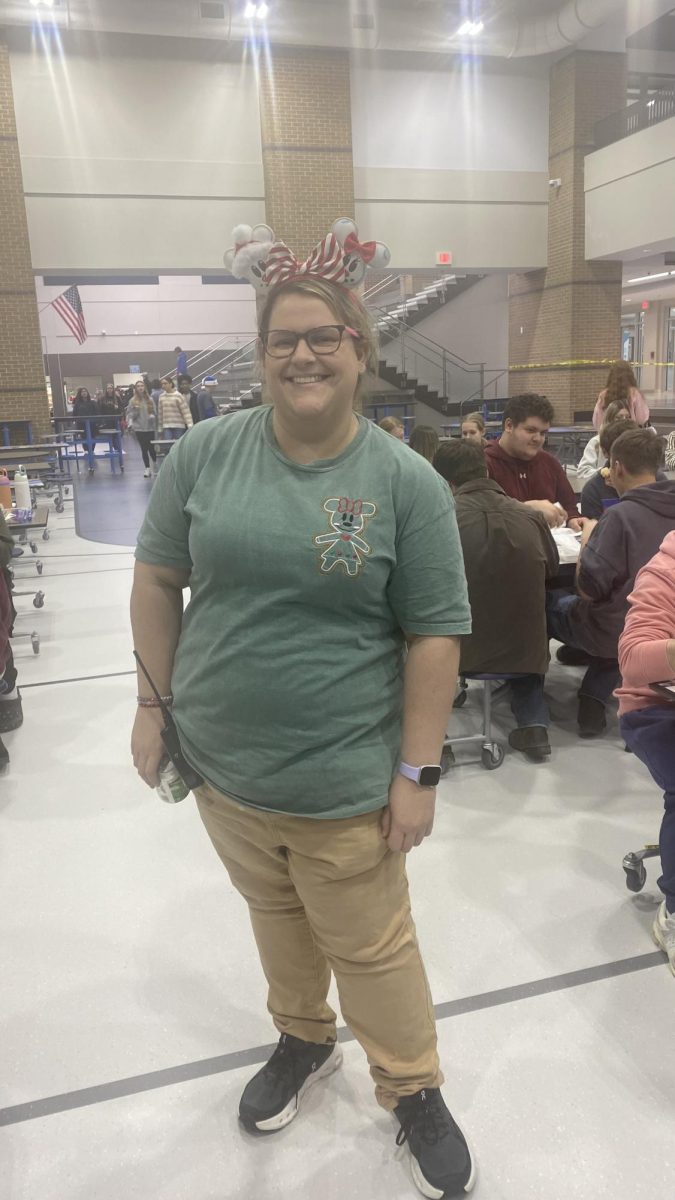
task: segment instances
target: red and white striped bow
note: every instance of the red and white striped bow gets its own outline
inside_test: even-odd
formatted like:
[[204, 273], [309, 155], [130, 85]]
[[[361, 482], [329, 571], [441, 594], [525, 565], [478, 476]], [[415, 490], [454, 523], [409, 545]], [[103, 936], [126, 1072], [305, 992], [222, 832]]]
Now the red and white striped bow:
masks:
[[299, 277], [312, 277], [336, 284], [342, 284], [346, 277], [344, 262], [344, 251], [334, 234], [330, 233], [314, 248], [305, 262], [300, 263], [285, 243], [279, 241], [274, 244], [267, 257], [264, 275], [265, 283], [271, 288]]

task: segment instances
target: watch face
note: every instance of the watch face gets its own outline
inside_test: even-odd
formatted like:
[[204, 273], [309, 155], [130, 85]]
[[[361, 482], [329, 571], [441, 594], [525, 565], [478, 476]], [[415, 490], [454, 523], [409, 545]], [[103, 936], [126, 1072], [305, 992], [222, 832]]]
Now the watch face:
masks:
[[419, 782], [420, 786], [427, 787], [434, 787], [438, 786], [441, 776], [441, 766], [425, 766], [420, 769]]

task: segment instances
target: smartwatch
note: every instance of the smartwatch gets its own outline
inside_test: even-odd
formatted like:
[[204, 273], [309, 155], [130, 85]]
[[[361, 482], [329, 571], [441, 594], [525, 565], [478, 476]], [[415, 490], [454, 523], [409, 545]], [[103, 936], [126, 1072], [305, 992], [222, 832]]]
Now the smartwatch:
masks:
[[420, 767], [414, 767], [402, 761], [399, 766], [399, 773], [419, 786], [425, 788], [433, 788], [437, 787], [440, 781], [442, 770], [441, 765], [424, 765]]

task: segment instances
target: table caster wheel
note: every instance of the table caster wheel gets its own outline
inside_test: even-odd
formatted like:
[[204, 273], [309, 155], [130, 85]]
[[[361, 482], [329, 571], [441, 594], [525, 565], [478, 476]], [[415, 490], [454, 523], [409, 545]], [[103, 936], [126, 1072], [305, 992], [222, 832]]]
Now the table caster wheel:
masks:
[[43, 532], [42, 537], [43, 541], [48, 541], [50, 538], [50, 533], [49, 529], [46, 528]]
[[55, 505], [55, 510], [57, 514], [60, 514], [64, 512], [64, 505], [61, 503]]
[[67, 498], [69, 496], [70, 492], [70, 487], [65, 487], [64, 490], [64, 494]]
[[494, 742], [483, 746], [481, 754], [481, 760], [483, 767], [487, 770], [495, 770], [502, 764], [504, 757], [504, 751], [502, 747], [499, 743]]
[[635, 893], [639, 893], [645, 886], [647, 875], [646, 869], [642, 860], [637, 857], [634, 853], [628, 853], [624, 858], [623, 863], [623, 867], [626, 877], [626, 885], [629, 890]]
[[37, 560], [36, 563], [36, 567], [38, 575], [42, 576], [43, 570], [43, 564], [41, 560]]
[[33, 606], [37, 609], [41, 609], [44, 605], [44, 594], [39, 590], [34, 597], [33, 602]]
[[37, 554], [37, 545], [35, 541], [31, 541], [29, 544], [31, 550], [33, 554]]
[[40, 639], [38, 634], [35, 631], [31, 633], [31, 643], [34, 655], [38, 655], [40, 650]]

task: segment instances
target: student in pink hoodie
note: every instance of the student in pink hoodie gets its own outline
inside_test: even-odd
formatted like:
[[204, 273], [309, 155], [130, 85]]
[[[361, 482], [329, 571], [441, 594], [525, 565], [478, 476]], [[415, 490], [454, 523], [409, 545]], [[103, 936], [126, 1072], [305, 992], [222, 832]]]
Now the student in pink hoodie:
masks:
[[629, 602], [630, 607], [619, 643], [619, 662], [623, 683], [617, 691], [621, 730], [626, 744], [648, 768], [658, 786], [664, 790], [665, 811], [660, 833], [660, 848], [662, 875], [658, 882], [665, 898], [655, 918], [652, 932], [655, 942], [668, 956], [671, 971], [675, 974], [675, 703], [651, 689], [650, 684], [675, 679], [675, 529], [666, 535], [659, 550], [638, 574]]

